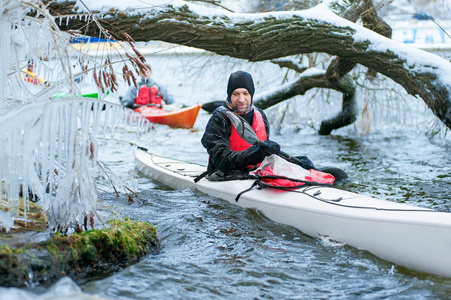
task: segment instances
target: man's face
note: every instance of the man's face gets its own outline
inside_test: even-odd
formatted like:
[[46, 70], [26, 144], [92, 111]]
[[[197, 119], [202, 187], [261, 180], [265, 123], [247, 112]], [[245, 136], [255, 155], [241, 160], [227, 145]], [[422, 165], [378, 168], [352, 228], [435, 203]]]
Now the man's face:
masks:
[[151, 71], [149, 69], [145, 68], [144, 70], [140, 72], [141, 77], [145, 79], [146, 78], [150, 77], [151, 75]]
[[234, 90], [231, 96], [231, 103], [234, 110], [238, 113], [245, 113], [249, 110], [251, 102], [251, 98], [252, 98], [248, 90], [244, 88], [239, 88]]
[[28, 70], [31, 72], [33, 72], [34, 68], [35, 67], [31, 64], [29, 65], [28, 66]]

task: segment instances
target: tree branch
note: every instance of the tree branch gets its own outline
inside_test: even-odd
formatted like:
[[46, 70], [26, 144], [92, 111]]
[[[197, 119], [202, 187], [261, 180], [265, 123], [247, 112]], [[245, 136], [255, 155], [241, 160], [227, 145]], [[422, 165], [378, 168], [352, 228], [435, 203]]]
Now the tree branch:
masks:
[[[448, 79], [451, 68], [451, 63], [436, 56], [391, 40], [346, 20], [319, 6], [310, 10], [294, 12], [277, 12], [257, 14], [235, 14], [210, 9], [205, 14], [205, 8], [175, 0], [169, 5], [133, 11], [133, 13], [113, 10], [103, 16], [102, 25], [109, 30], [125, 30], [138, 41], [159, 40], [177, 44], [184, 44], [189, 41], [187, 45], [236, 58], [259, 61], [306, 53], [322, 52], [337, 56], [348, 61], [361, 64], [390, 78], [402, 86], [410, 94], [420, 96], [433, 112], [447, 127], [451, 129], [451, 105], [450, 98], [451, 84]], [[345, 0], [326, 3], [336, 5], [333, 10], [349, 19], [353, 8], [368, 5], [369, 0]], [[73, 2], [65, 1], [49, 5], [56, 15], [72, 12]], [[81, 28], [80, 20], [71, 19], [67, 27], [63, 21], [62, 30]], [[379, 25], [370, 8], [364, 18]], [[96, 29], [92, 26], [86, 31], [88, 35], [96, 36]]]

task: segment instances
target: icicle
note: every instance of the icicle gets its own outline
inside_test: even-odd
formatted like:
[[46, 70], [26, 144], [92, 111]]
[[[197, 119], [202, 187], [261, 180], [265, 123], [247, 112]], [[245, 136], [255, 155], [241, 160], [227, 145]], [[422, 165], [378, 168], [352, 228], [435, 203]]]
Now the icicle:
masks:
[[28, 177], [28, 173], [27, 158], [30, 157], [28, 153], [29, 149], [25, 148], [25, 143], [26, 139], [25, 134], [23, 126], [20, 131], [20, 139], [21, 137], [20, 145], [21, 151], [19, 159], [21, 160], [21, 166], [20, 168], [21, 172], [20, 176], [21, 180], [22, 192], [23, 205], [24, 209], [23, 210], [25, 222], [25, 225], [27, 225], [27, 212], [29, 205], [29, 196]]
[[93, 115], [94, 113], [93, 122], [93, 136], [97, 136], [98, 134], [99, 124], [101, 115], [100, 113], [102, 112], [101, 105], [104, 106], [105, 106], [105, 111], [109, 105], [103, 104], [98, 101], [96, 101], [95, 100], [93, 108], [94, 106]]
[[50, 131], [48, 137], [48, 148], [49, 150], [48, 155], [51, 164], [49, 170], [49, 178], [47, 184], [49, 191], [50, 195], [52, 195], [53, 187], [57, 185], [55, 182], [55, 175], [60, 172], [60, 167], [57, 163], [55, 166], [56, 159], [57, 143], [57, 137], [58, 131], [57, 133], [58, 125], [57, 127], [58, 119], [58, 106], [52, 105], [49, 110], [50, 111], [48, 116], [49, 118], [48, 123]]
[[[103, 102], [77, 99], [47, 100], [56, 89], [58, 82], [53, 82], [51, 87], [46, 90], [38, 85], [34, 86], [22, 81], [18, 72], [25, 67], [27, 60], [34, 59], [38, 76], [43, 76], [44, 80], [72, 78], [71, 55], [74, 50], [70, 47], [66, 47], [66, 38], [58, 32], [50, 32], [51, 28], [45, 14], [38, 21], [28, 18], [22, 19], [23, 14], [17, 14], [17, 20], [10, 21], [6, 18], [0, 20], [0, 50], [4, 59], [0, 65], [0, 133], [0, 180], [5, 183], [0, 185], [0, 197], [6, 194], [10, 210], [7, 214], [0, 212], [0, 226], [9, 229], [13, 224], [19, 201], [19, 191], [22, 186], [24, 198], [24, 214], [27, 215], [29, 198], [28, 189], [39, 198], [48, 217], [49, 227], [54, 228], [60, 226], [65, 227], [82, 222], [83, 217], [96, 209], [97, 197], [93, 167], [97, 155], [98, 135], [114, 137], [119, 121], [124, 119], [130, 130], [140, 131], [142, 127], [149, 127], [148, 123], [141, 118], [136, 122], [136, 114], [119, 106], [107, 104], [102, 112]], [[18, 103], [8, 109], [11, 113], [4, 115], [5, 97], [19, 99]], [[66, 17], [66, 27], [74, 16], [60, 16], [53, 19], [61, 25]], [[92, 17], [88, 15], [80, 15], [79, 19], [89, 21]], [[17, 72], [12, 78], [6, 77], [14, 68]], [[11, 51], [12, 43], [16, 48]], [[49, 60], [42, 61], [42, 56]], [[73, 82], [66, 82], [70, 87]], [[56, 36], [56, 44], [52, 41]], [[58, 47], [62, 51], [54, 51]]]
[[91, 110], [89, 105], [89, 101], [83, 101], [81, 104], [81, 126], [84, 130], [81, 131], [82, 136], [81, 137], [81, 155], [80, 159], [81, 165], [85, 165], [86, 161], [86, 155], [82, 155], [86, 152], [87, 152], [89, 147], [88, 143], [89, 131], [88, 132], [90, 118], [91, 114]]
[[102, 130], [103, 138], [104, 139], [106, 139], [107, 126], [110, 115], [114, 110], [112, 106], [108, 107], [107, 108], [104, 115], [103, 126]]
[[17, 130], [12, 130], [8, 135], [8, 140], [6, 145], [8, 161], [7, 168], [7, 172], [5, 182], [6, 192], [6, 196], [8, 200], [8, 208], [13, 217], [18, 214], [19, 206], [19, 195], [18, 191], [20, 190], [18, 180], [19, 182], [19, 171], [17, 167], [18, 165], [18, 148], [17, 135]]

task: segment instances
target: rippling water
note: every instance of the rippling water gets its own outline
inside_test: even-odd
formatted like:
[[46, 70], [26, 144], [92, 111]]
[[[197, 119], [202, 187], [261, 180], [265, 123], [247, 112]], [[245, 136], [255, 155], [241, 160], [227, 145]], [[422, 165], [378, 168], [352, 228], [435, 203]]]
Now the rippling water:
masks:
[[[128, 217], [156, 224], [161, 245], [161, 252], [113, 274], [101, 274], [99, 278], [58, 290], [59, 284], [50, 289], [35, 287], [25, 290], [41, 295], [42, 299], [91, 299], [95, 298], [132, 299], [401, 299], [448, 299], [451, 295], [451, 279], [406, 270], [358, 249], [307, 236], [296, 229], [273, 222], [255, 210], [239, 208], [226, 201], [208, 196], [193, 190], [172, 190], [134, 171], [133, 153], [137, 146], [144, 146], [154, 153], [205, 164], [208, 155], [199, 143], [209, 115], [202, 111], [193, 130], [171, 129], [162, 125], [156, 125], [149, 132], [138, 137], [132, 132], [120, 132], [102, 144], [99, 159], [131, 186], [137, 184], [138, 199], [130, 204], [124, 195], [117, 197], [112, 188], [99, 177], [100, 214], [103, 219]], [[362, 135], [352, 126], [325, 137], [306, 127], [297, 128], [288, 127], [271, 137], [281, 144], [285, 152], [298, 155], [307, 155], [319, 166], [331, 165], [340, 167], [349, 174], [351, 181], [345, 188], [359, 193], [420, 206], [446, 209], [450, 204], [450, 192], [451, 156], [449, 139], [428, 137], [414, 128], [377, 128], [368, 135]], [[212, 89], [212, 80], [203, 81], [204, 77], [192, 76], [197, 88], [203, 84], [202, 97], [189, 92], [191, 88], [179, 86], [179, 100], [184, 94], [191, 103], [215, 99], [218, 88]], [[37, 299], [28, 294], [20, 296], [26, 299]], [[277, 112], [269, 112], [270, 117], [277, 118]], [[228, 75], [222, 71], [220, 80]]]
[[[121, 215], [148, 221], [157, 225], [162, 248], [159, 255], [152, 256], [118, 273], [81, 285], [83, 291], [128, 299], [193, 299], [197, 298], [220, 299], [376, 299], [381, 298], [404, 299], [447, 299], [451, 293], [451, 279], [406, 270], [376, 257], [365, 251], [319, 239], [311, 238], [294, 228], [273, 222], [254, 210], [240, 208], [220, 199], [210, 197], [193, 190], [172, 190], [138, 174], [139, 200], [132, 204], [111, 194], [103, 199], [102, 206], [113, 209]], [[315, 163], [322, 165], [336, 165], [346, 170], [353, 180], [345, 188], [358, 192], [396, 201], [427, 207], [443, 208], [449, 204], [451, 161], [446, 140], [431, 140], [422, 135], [406, 132], [401, 136], [382, 136], [377, 133], [367, 138], [351, 133], [322, 138], [309, 130], [303, 133], [295, 132], [272, 136], [290, 153], [301, 152], [309, 155]], [[200, 131], [176, 130], [159, 126], [137, 140], [154, 152], [197, 162], [206, 162], [206, 155], [199, 142], [208, 115], [202, 113], [195, 127]], [[121, 161], [114, 167], [118, 170], [133, 169], [132, 146], [111, 142], [110, 148], [121, 152]], [[113, 158], [109, 165], [114, 164], [118, 157], [108, 155]], [[124, 153], [128, 153], [128, 159], [124, 160]]]

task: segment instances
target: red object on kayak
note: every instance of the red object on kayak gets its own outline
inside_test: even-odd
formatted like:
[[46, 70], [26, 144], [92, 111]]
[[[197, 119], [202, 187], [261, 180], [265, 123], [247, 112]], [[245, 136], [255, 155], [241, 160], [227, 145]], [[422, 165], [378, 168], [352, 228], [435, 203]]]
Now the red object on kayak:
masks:
[[199, 110], [202, 106], [200, 103], [195, 105], [184, 108], [171, 111], [165, 111], [164, 109], [153, 106], [142, 106], [135, 109], [135, 111], [151, 122], [156, 123], [168, 125], [168, 126], [178, 128], [192, 128], [197, 118]]
[[[277, 172], [274, 172], [273, 167], [269, 164], [259, 168], [255, 172], [255, 174], [262, 177], [262, 182], [274, 187], [282, 187], [286, 189], [290, 189], [291, 188], [295, 189], [305, 184], [297, 180], [301, 180], [307, 182], [329, 185], [332, 186], [335, 180], [333, 175], [312, 169], [310, 170], [304, 170], [309, 174], [302, 175], [300, 174], [298, 178], [294, 178], [294, 180], [282, 174], [277, 174]], [[286, 162], [288, 164], [292, 163]]]

